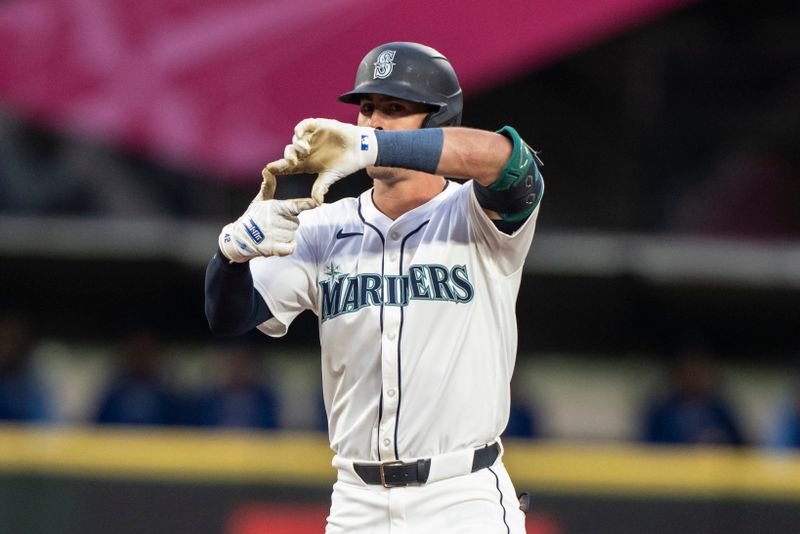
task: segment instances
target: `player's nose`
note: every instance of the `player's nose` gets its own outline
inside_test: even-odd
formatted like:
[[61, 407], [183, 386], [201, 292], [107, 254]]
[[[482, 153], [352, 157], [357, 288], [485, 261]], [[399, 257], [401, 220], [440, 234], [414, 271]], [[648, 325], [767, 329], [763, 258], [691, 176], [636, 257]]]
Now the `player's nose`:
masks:
[[376, 110], [369, 116], [367, 125], [372, 128], [382, 130], [385, 122], [383, 117], [381, 113]]

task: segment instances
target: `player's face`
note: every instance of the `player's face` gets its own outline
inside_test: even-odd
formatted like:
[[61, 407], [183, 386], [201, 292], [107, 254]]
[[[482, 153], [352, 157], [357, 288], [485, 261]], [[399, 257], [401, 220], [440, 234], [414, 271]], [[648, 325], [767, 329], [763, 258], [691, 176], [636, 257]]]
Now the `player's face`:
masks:
[[[412, 130], [420, 128], [426, 116], [430, 111], [429, 107], [423, 104], [378, 94], [368, 94], [361, 97], [358, 125], [387, 130]], [[367, 173], [371, 178], [384, 181], [392, 181], [403, 178], [409, 172], [403, 169], [382, 167], [367, 167]]]
[[358, 119], [358, 125], [387, 130], [411, 130], [420, 128], [429, 110], [427, 105], [378, 94], [368, 94], [361, 97], [360, 109]]

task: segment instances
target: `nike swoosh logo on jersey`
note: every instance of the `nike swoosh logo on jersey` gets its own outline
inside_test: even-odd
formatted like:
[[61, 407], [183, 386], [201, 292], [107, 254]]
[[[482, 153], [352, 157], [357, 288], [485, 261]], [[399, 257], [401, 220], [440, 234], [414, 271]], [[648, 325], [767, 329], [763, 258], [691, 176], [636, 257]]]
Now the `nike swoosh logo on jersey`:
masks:
[[339, 229], [339, 230], [336, 235], [336, 239], [341, 239], [354, 236], [363, 235], [363, 232], [344, 232], [343, 229]]

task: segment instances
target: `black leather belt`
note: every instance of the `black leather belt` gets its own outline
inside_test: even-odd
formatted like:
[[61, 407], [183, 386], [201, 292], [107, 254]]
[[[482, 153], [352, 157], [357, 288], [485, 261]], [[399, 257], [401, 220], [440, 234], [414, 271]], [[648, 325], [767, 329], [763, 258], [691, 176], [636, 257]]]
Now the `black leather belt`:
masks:
[[[410, 462], [396, 461], [387, 462], [380, 464], [370, 464], [354, 463], [353, 466], [355, 471], [366, 484], [379, 485], [389, 488], [423, 484], [428, 480], [431, 464], [431, 459], [427, 458]], [[474, 450], [471, 473], [488, 467], [492, 465], [498, 457], [500, 448], [497, 442]]]

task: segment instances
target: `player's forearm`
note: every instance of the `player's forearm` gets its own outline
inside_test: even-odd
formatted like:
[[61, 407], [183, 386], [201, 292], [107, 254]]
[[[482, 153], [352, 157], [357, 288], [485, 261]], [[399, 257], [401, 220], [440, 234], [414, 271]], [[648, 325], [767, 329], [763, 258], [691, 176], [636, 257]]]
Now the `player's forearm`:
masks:
[[[374, 131], [377, 147], [376, 166], [401, 167], [449, 177], [473, 178], [477, 201], [492, 219], [503, 219], [507, 221], [521, 221], [528, 217], [538, 205], [543, 191], [543, 182], [538, 167], [536, 154], [511, 126], [505, 126], [495, 133], [486, 131], [463, 128], [447, 128], [394, 131]], [[363, 127], [361, 135], [368, 140], [363, 144], [370, 149], [369, 130]]]
[[488, 186], [496, 180], [512, 153], [513, 145], [509, 139], [497, 133], [481, 130], [458, 127], [401, 131], [375, 131], [378, 149], [375, 164], [379, 166], [402, 167], [455, 178], [473, 179], [479, 183]]
[[482, 185], [487, 186], [495, 182], [504, 166], [511, 156], [513, 145], [509, 139], [497, 133], [488, 131], [458, 127], [442, 128], [444, 139], [440, 161], [434, 174], [456, 178], [471, 178]]
[[214, 333], [224, 335], [241, 335], [251, 330], [271, 317], [272, 315], [263, 299], [254, 288], [248, 263], [236, 264], [230, 262], [218, 251], [208, 264], [205, 282], [205, 312], [210, 328]]

